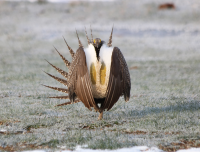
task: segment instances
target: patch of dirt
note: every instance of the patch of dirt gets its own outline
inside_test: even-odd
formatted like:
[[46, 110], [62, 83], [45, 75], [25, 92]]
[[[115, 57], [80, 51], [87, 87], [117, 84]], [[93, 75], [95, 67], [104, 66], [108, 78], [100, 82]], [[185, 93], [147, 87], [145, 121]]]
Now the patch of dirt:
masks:
[[49, 126], [46, 126], [48, 125], [42, 124], [36, 123], [38, 124], [29, 125], [24, 128], [29, 132], [31, 131], [31, 129], [45, 128]]
[[141, 95], [132, 95], [132, 97], [144, 97], [148, 95], [143, 94], [139, 94]]
[[0, 146], [0, 150], [5, 151], [11, 151], [9, 152], [18, 151], [29, 150], [29, 149], [33, 150], [34, 149], [47, 149], [50, 147], [46, 146], [37, 146], [33, 144], [19, 143], [18, 142], [15, 146], [11, 145], [8, 145], [4, 147]]
[[167, 145], [159, 145], [159, 148], [165, 151], [176, 151], [182, 149], [188, 149], [193, 147], [198, 148], [200, 147], [200, 139], [181, 139], [180, 142], [173, 142]]
[[128, 134], [141, 135], [148, 134], [146, 133], [148, 132], [139, 130], [135, 131], [129, 131], [125, 130], [124, 132]]
[[0, 134], [9, 135], [14, 135], [21, 134], [34, 133], [31, 131], [16, 131], [12, 132], [4, 131], [0, 131]]
[[182, 133], [180, 132], [175, 132], [171, 131], [173, 132], [165, 132], [165, 135], [177, 135]]
[[95, 129], [100, 127], [103, 128], [108, 127], [112, 127], [114, 125], [112, 124], [106, 124], [102, 126], [100, 126], [96, 124], [91, 124], [87, 125], [81, 126], [82, 129]]
[[6, 124], [5, 125], [7, 126], [11, 124], [12, 123], [16, 123], [21, 122], [17, 120], [11, 121], [13, 120], [2, 120], [4, 121], [0, 121], [0, 125]]
[[113, 122], [111, 122], [107, 123], [109, 122], [104, 122], [96, 124], [89, 124], [81, 125], [80, 128], [85, 129], [94, 129], [98, 128], [102, 129], [106, 127], [113, 127], [115, 125], [120, 125], [124, 123], [125, 122], [127, 121], [120, 122], [116, 121]]
[[129, 70], [138, 69], [138, 67], [136, 66], [132, 66], [134, 67], [130, 67]]
[[23, 131], [10, 132], [6, 131], [0, 131], [0, 134], [4, 134], [8, 135], [15, 134], [23, 134]]
[[159, 8], [158, 6], [159, 10], [173, 9], [175, 9], [176, 8], [174, 4], [172, 3], [165, 3], [160, 5], [159, 4]]
[[[139, 130], [135, 131], [130, 131], [124, 130], [126, 131], [122, 131], [128, 134], [140, 135], [144, 135], [149, 133], [148, 132]], [[165, 135], [176, 135], [181, 134], [181, 132], [164, 132]], [[154, 132], [150, 132], [149, 134], [161, 134], [157, 131], [152, 131]]]

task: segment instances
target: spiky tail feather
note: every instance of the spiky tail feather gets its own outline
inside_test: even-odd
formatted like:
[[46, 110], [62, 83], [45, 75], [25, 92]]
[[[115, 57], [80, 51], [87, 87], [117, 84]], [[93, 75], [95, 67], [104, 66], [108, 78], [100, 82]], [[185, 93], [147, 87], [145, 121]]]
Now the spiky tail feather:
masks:
[[83, 46], [80, 40], [76, 29], [76, 32], [79, 44], [80, 45], [78, 46], [83, 48]]
[[85, 26], [85, 31], [87, 40], [88, 42], [88, 46], [90, 43], [90, 41], [88, 37], [86, 28]]
[[45, 73], [59, 82], [65, 85], [66, 87], [68, 85], [67, 81], [58, 77], [52, 75], [46, 72]]
[[53, 87], [45, 85], [42, 85], [51, 89], [53, 89], [64, 93], [68, 93], [68, 89], [63, 88]]
[[57, 96], [53, 97], [48, 97], [51, 98], [64, 99], [69, 99], [69, 96]]
[[70, 66], [70, 62], [63, 57], [54, 46], [55, 49], [62, 59], [67, 67], [69, 68]]
[[53, 65], [49, 62], [46, 60], [49, 64], [53, 67], [62, 75], [67, 79], [68, 75], [68, 73]]
[[55, 106], [62, 106], [72, 104], [77, 103], [82, 101], [78, 99], [73, 102], [68, 102], [57, 105]]
[[66, 41], [64, 37], [63, 37], [66, 44], [73, 59], [75, 54], [74, 52], [71, 48]]
[[90, 26], [91, 34], [92, 41], [93, 43], [93, 38], [91, 25]]
[[111, 34], [109, 40], [109, 41], [107, 45], [109, 46], [107, 47], [111, 47], [112, 45], [112, 38], [113, 30], [113, 26], [112, 28]]

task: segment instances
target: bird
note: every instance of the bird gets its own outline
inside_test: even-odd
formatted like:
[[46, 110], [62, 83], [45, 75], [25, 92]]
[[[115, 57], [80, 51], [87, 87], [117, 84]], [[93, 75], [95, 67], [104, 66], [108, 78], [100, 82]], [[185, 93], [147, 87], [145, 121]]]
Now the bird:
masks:
[[65, 99], [69, 99], [70, 101], [55, 106], [62, 106], [76, 103], [81, 102], [90, 110], [94, 109], [94, 110], [99, 113], [98, 121], [99, 120], [103, 119], [103, 113], [105, 110], [109, 111], [118, 100], [119, 100], [120, 96], [124, 96], [124, 100], [127, 102], [130, 98], [131, 82], [129, 70], [125, 59], [122, 53], [118, 47], [112, 47], [112, 43], [113, 27], [112, 28], [108, 43], [107, 43], [99, 38], [93, 38], [92, 32], [92, 28], [90, 26], [91, 34], [91, 39], [88, 38], [86, 27], [85, 30], [88, 46], [84, 48], [79, 38], [78, 34], [76, 29], [76, 34], [78, 39], [79, 47], [75, 53], [66, 41], [64, 37], [63, 38], [67, 46], [72, 57], [72, 61], [71, 63], [54, 47], [57, 52], [64, 62], [68, 68], [68, 72], [65, 71], [55, 66], [47, 61], [50, 65], [58, 71], [65, 79], [60, 78], [50, 74], [46, 72], [45, 73], [59, 82], [66, 86], [68, 88], [60, 88], [44, 85], [43, 86], [59, 91], [69, 94], [66, 96], [61, 96], [49, 97], [52, 98]]

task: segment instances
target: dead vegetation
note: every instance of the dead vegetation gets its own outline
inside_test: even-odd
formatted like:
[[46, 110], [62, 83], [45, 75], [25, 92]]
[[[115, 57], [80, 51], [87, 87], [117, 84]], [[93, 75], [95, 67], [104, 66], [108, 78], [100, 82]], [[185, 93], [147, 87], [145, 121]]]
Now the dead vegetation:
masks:
[[173, 142], [167, 145], [159, 145], [159, 148], [163, 150], [168, 152], [173, 151], [175, 151], [183, 149], [198, 148], [200, 147], [200, 139], [182, 139], [178, 142]]
[[50, 147], [46, 145], [44, 146], [39, 146], [41, 145], [37, 146], [36, 144], [28, 144], [25, 142], [21, 143], [18, 143], [15, 145], [0, 146], [0, 150], [4, 151], [8, 151], [12, 152], [17, 151], [32, 150], [37, 149], [49, 149]]
[[175, 9], [176, 8], [174, 4], [172, 3], [163, 3], [165, 4], [160, 4], [158, 8], [161, 10], [168, 9]]

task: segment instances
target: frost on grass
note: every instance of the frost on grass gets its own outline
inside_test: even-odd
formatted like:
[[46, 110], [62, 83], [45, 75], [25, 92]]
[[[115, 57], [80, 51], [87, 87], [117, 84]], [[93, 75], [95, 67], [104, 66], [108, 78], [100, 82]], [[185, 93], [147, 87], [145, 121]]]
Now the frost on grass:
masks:
[[[43, 4], [22, 2], [22, 3], [7, 2], [1, 3], [0, 38], [0, 83], [0, 149], [5, 150], [16, 150], [46, 148], [59, 149], [59, 146], [66, 146], [66, 149], [73, 149], [78, 145], [86, 145], [93, 149], [115, 149], [123, 147], [131, 147], [136, 145], [157, 146], [168, 148], [175, 143], [194, 141], [194, 145], [198, 145], [200, 125], [200, 99], [199, 95], [200, 89], [200, 38], [199, 17], [198, 1], [187, 1], [176, 0], [175, 4], [178, 9], [170, 11], [160, 11], [156, 9], [160, 1], [120, 1], [105, 3], [97, 2], [92, 4], [87, 2], [63, 4], [53, 4], [47, 3]], [[109, 37], [111, 28], [114, 22], [113, 46], [118, 46], [123, 53], [129, 65], [132, 84], [131, 99], [126, 104], [121, 98], [110, 111], [104, 113], [104, 120], [97, 121], [98, 114], [87, 110], [82, 103], [60, 107], [53, 107], [67, 101], [46, 98], [50, 96], [64, 95], [62, 93], [40, 86], [44, 84], [59, 87], [64, 87], [43, 73], [42, 70], [58, 76], [56, 71], [42, 59], [46, 59], [61, 69], [65, 69], [65, 65], [54, 50], [53, 45], [70, 61], [71, 58], [62, 36], [64, 36], [70, 46], [76, 51], [78, 44], [74, 28], [78, 29], [81, 41], [86, 47], [87, 41], [84, 34], [84, 24], [89, 28], [91, 22], [93, 30], [93, 35], [107, 41]], [[97, 21], [98, 11], [100, 16]], [[9, 13], [9, 18], [5, 14]], [[77, 22], [84, 19], [82, 22]]]

